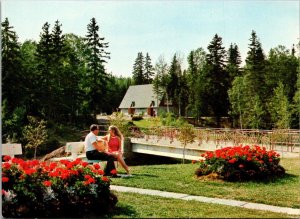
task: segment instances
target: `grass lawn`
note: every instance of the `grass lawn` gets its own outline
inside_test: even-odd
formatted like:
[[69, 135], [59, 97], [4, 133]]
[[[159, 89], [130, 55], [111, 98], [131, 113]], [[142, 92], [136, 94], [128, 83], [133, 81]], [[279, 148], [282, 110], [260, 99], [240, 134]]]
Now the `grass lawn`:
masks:
[[[116, 178], [112, 179], [112, 184], [132, 187], [152, 189], [173, 192], [210, 197], [214, 197], [227, 199], [231, 199], [287, 207], [300, 208], [300, 158], [283, 158], [280, 163], [286, 169], [287, 173], [286, 177], [269, 182], [226, 182], [219, 180], [200, 180], [195, 178], [194, 171], [198, 168], [198, 164], [147, 165], [149, 166], [131, 166], [131, 169], [134, 176], [129, 178]], [[119, 164], [118, 172], [124, 173]]]
[[189, 201], [166, 198], [155, 196], [143, 195], [131, 193], [126, 193], [114, 192], [118, 197], [119, 201], [113, 214], [108, 217], [111, 218], [166, 218], [213, 218], [295, 218], [295, 216], [286, 214], [255, 210], [228, 206], [209, 203], [205, 203], [194, 201]]

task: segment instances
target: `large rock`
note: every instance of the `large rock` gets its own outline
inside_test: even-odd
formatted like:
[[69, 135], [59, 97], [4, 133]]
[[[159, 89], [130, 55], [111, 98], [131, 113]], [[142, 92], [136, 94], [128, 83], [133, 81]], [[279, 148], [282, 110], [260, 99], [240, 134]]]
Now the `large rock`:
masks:
[[66, 146], [63, 146], [59, 148], [44, 156], [41, 160], [42, 161], [47, 161], [51, 159], [51, 158], [58, 157], [63, 157], [68, 156], [68, 153], [66, 152], [65, 151]]

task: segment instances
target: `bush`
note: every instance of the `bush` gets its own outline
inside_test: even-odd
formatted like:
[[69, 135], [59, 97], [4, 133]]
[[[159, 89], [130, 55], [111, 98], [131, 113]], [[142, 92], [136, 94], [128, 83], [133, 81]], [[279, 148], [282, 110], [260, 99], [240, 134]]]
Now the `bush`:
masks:
[[276, 176], [281, 176], [285, 174], [285, 169], [279, 165], [280, 158], [279, 157], [280, 155], [274, 151], [266, 151], [265, 147], [262, 147], [255, 145], [251, 147], [247, 145], [248, 146], [241, 146], [227, 147], [217, 150], [213, 152], [207, 152], [201, 155], [205, 159], [200, 161], [200, 167], [196, 170], [195, 174], [198, 176], [208, 175], [214, 173], [218, 175], [218, 177], [228, 181], [258, 180], [264, 180], [269, 179]]
[[132, 121], [139, 121], [143, 119], [143, 116], [141, 115], [133, 115], [132, 117]]
[[17, 217], [56, 217], [86, 217], [93, 213], [98, 215], [102, 215], [110, 211], [115, 205], [118, 199], [109, 191], [110, 179], [103, 175], [104, 172], [98, 164], [91, 165], [78, 159], [74, 161], [70, 161], [64, 160], [58, 163], [52, 163], [40, 162], [37, 160], [25, 161], [21, 159], [5, 156], [3, 160], [7, 161], [2, 165], [2, 213], [4, 217], [14, 218]]

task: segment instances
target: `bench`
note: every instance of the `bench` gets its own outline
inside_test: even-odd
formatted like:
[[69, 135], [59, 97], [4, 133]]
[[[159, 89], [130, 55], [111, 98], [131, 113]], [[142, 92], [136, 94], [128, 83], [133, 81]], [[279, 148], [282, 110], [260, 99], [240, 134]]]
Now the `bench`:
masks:
[[5, 143], [7, 144], [2, 144], [2, 155], [10, 155], [8, 156], [14, 157], [16, 155], [22, 155], [22, 148], [21, 144], [15, 143]]

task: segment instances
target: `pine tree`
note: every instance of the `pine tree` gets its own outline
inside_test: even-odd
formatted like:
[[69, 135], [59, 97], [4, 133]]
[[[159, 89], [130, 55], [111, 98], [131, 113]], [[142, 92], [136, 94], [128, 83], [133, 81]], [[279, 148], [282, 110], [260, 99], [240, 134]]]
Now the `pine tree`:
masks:
[[241, 76], [242, 73], [240, 67], [241, 61], [241, 57], [238, 48], [239, 47], [235, 44], [230, 44], [230, 46], [228, 50], [228, 58], [227, 62], [226, 71], [228, 72], [230, 79], [229, 77], [230, 85], [236, 76]]
[[252, 31], [250, 40], [249, 49], [246, 59], [246, 68], [245, 70], [249, 77], [251, 85], [252, 92], [259, 92], [258, 95], [261, 99], [265, 93], [265, 87], [266, 89], [264, 77], [265, 71], [265, 56], [262, 49], [261, 44], [257, 36], [255, 31]]
[[2, 128], [2, 139], [4, 143], [8, 137], [9, 138], [20, 139], [21, 135], [23, 121], [27, 112], [26, 111], [25, 100], [30, 94], [26, 87], [29, 82], [25, 76], [24, 78], [24, 70], [22, 62], [22, 57], [20, 48], [20, 44], [18, 42], [18, 37], [16, 33], [10, 25], [8, 18], [5, 18], [4, 22], [2, 22], [1, 37], [2, 43], [1, 47], [2, 63], [2, 100], [1, 104], [2, 108], [1, 120]]
[[204, 107], [201, 107], [203, 102], [206, 102], [206, 99], [201, 96], [203, 92], [203, 83], [205, 83], [205, 81], [201, 80], [200, 77], [206, 64], [206, 54], [203, 48], [198, 48], [197, 50], [191, 51], [188, 57], [188, 64], [189, 64], [186, 77], [187, 77], [187, 83], [189, 95], [188, 100], [189, 101], [187, 109], [188, 113], [190, 113], [198, 119], [199, 119], [200, 115], [204, 113], [203, 110]]
[[180, 83], [180, 78], [182, 73], [180, 64], [177, 59], [176, 54], [173, 57], [169, 70], [169, 82], [167, 86], [167, 92], [169, 97], [172, 102], [173, 105], [178, 108], [178, 114], [180, 117], [181, 113], [181, 107], [180, 88], [181, 84]]
[[2, 57], [2, 99], [7, 101], [7, 111], [11, 112], [18, 106], [22, 105], [23, 100], [26, 96], [25, 90], [26, 82], [22, 72], [23, 70], [22, 63], [22, 59], [20, 49], [20, 45], [18, 42], [18, 37], [12, 26], [11, 27], [9, 23], [8, 18], [5, 18], [4, 22], [2, 22], [2, 47], [1, 51]]
[[95, 18], [92, 18], [89, 23], [87, 27], [88, 32], [85, 39], [87, 48], [89, 52], [88, 61], [88, 74], [86, 79], [88, 83], [89, 88], [87, 93], [90, 98], [89, 106], [95, 117], [97, 112], [102, 112], [104, 104], [107, 104], [107, 99], [105, 99], [106, 95], [108, 75], [105, 71], [104, 65], [107, 61], [105, 60], [110, 58], [109, 53], [105, 51], [108, 47], [108, 43], [104, 42], [105, 37], [100, 37], [98, 33], [99, 27], [96, 22]]
[[247, 120], [251, 121], [250, 128], [269, 128], [270, 120], [270, 116], [267, 111], [266, 100], [271, 96], [271, 92], [266, 85], [265, 77], [266, 73], [266, 65], [265, 56], [261, 44], [255, 32], [256, 31], [252, 31], [250, 41], [248, 54], [246, 58], [245, 75], [249, 83], [247, 87], [243, 88], [249, 91], [245, 92], [246, 93], [251, 94], [252, 98], [248, 102], [248, 108], [244, 109], [249, 112]]
[[225, 69], [226, 52], [222, 44], [222, 38], [216, 34], [211, 42], [208, 47], [209, 52], [207, 55], [207, 72], [206, 77], [207, 83], [206, 96], [209, 106], [212, 110], [213, 115], [216, 117], [216, 121], [218, 128], [220, 124], [220, 120], [221, 116], [225, 116], [228, 114], [229, 104], [228, 96], [229, 82], [229, 78], [228, 74]]
[[52, 59], [53, 61], [52, 54], [52, 39], [50, 31], [50, 25], [47, 21], [43, 26], [39, 41], [37, 44], [36, 53], [35, 53], [37, 65], [36, 80], [34, 84], [36, 95], [36, 104], [42, 114], [49, 118], [50, 118], [55, 114], [53, 109], [54, 99], [55, 95], [52, 95], [55, 84], [53, 80], [53, 76], [52, 65], [53, 67]]
[[139, 85], [146, 84], [144, 74], [144, 58], [142, 52], [139, 52], [135, 61], [133, 68], [133, 80], [135, 85]]
[[144, 68], [144, 76], [145, 82], [146, 84], [150, 84], [152, 82], [154, 74], [153, 67], [151, 63], [151, 59], [148, 53], [146, 53]]

